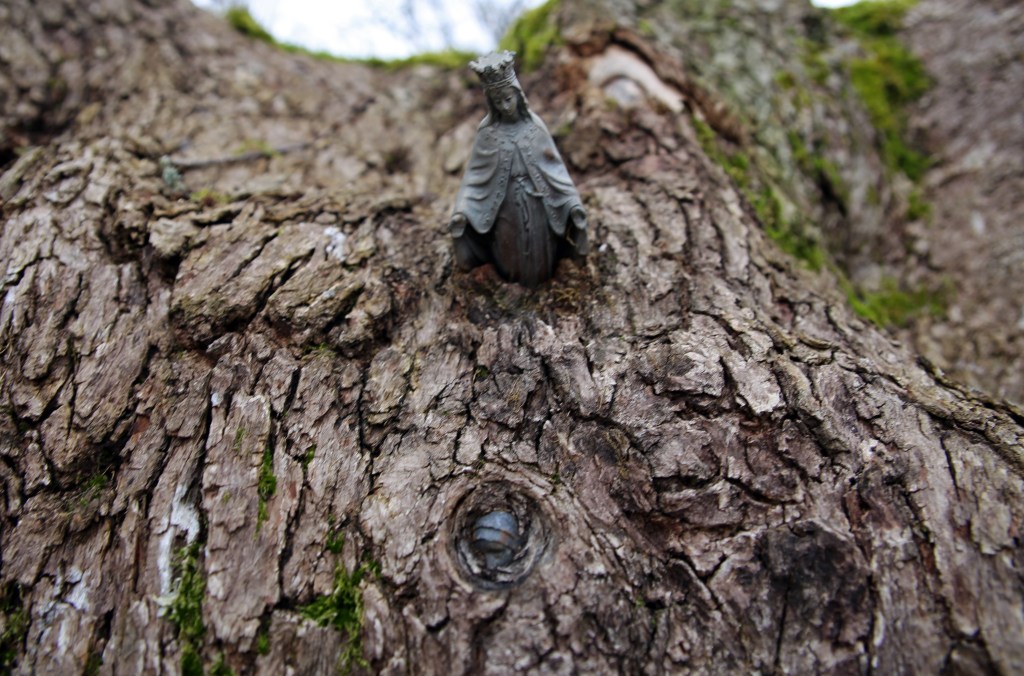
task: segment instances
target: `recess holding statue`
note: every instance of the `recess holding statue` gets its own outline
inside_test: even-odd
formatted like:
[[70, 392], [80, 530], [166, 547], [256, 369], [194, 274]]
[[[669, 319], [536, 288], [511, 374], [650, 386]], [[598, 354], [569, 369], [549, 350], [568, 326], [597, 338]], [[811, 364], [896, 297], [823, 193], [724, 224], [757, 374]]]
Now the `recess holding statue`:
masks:
[[530, 110], [514, 70], [513, 52], [505, 51], [483, 57], [469, 64], [482, 80], [489, 112], [479, 126], [449, 225], [454, 241], [456, 262], [464, 271], [491, 262], [504, 278], [532, 288], [552, 277], [559, 258], [585, 255], [588, 249], [587, 220], [578, 192], [543, 121]]

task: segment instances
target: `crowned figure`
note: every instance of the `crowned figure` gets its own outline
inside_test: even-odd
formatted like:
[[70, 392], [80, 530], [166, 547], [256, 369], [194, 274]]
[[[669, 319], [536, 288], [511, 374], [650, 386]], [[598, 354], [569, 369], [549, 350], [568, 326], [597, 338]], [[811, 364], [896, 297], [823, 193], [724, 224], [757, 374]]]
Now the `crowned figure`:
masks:
[[513, 52], [505, 51], [482, 57], [469, 64], [482, 80], [489, 112], [480, 124], [449, 224], [454, 241], [456, 262], [464, 271], [491, 262], [503, 277], [528, 287], [535, 287], [552, 276], [559, 258], [587, 254], [587, 219], [579, 195], [545, 124], [531, 111], [514, 71]]

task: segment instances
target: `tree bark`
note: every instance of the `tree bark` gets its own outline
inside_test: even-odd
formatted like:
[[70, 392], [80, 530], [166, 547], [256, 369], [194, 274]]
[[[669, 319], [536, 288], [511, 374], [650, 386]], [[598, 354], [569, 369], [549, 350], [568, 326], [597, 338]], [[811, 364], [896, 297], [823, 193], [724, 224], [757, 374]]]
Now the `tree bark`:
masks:
[[[1024, 237], [1020, 225], [1024, 209], [1024, 175], [1019, 160], [1024, 151], [1024, 129], [1018, 114], [1024, 80], [1024, 60], [1007, 58], [1007, 48], [1024, 39], [1024, 5], [999, 0], [975, 4], [950, 0], [922, 2], [908, 14], [905, 35], [914, 52], [919, 54], [934, 82], [931, 91], [913, 108], [910, 119], [934, 157], [934, 167], [925, 178], [925, 195], [932, 204], [932, 222], [916, 230], [923, 262], [916, 274], [955, 286], [956, 302], [942, 320], [929, 319], [913, 331], [915, 347], [960, 380], [1022, 405], [1024, 398], [1024, 280], [1019, 273], [1023, 263]], [[966, 52], [970, 58], [955, 57]]]
[[[1024, 416], [1018, 408], [963, 388], [851, 313], [829, 272], [809, 272], [772, 243], [728, 175], [705, 154], [694, 130], [694, 116], [728, 130], [713, 93], [696, 85], [670, 47], [635, 30], [633, 13], [597, 20], [587, 4], [565, 1], [556, 15], [567, 41], [522, 82], [533, 106], [554, 131], [591, 216], [593, 252], [582, 264], [563, 261], [553, 281], [533, 291], [502, 282], [489, 268], [457, 273], [445, 225], [483, 103], [463, 72], [420, 66], [397, 71], [312, 60], [243, 37], [188, 4], [102, 0], [92, 3], [16, 0], [0, 10], [12, 39], [0, 54], [4, 156], [2, 354], [0, 570], [3, 658], [16, 673], [196, 673], [194, 669], [328, 674], [338, 669], [392, 673], [1016, 672], [1024, 666], [1021, 524], [1024, 517]], [[494, 581], [465, 554], [476, 514], [511, 511], [526, 532], [519, 574]], [[612, 78], [589, 77], [611, 52], [626, 65]]]

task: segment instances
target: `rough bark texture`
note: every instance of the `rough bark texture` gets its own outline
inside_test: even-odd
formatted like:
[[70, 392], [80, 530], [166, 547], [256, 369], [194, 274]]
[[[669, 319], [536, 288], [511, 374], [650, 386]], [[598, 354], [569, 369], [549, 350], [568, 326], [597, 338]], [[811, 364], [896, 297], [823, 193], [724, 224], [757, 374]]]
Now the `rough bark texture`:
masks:
[[890, 224], [887, 214], [896, 198], [875, 142], [876, 133], [850, 85], [842, 61], [856, 52], [856, 44], [838, 32], [826, 13], [806, 3], [783, 0], [731, 0], [727, 2], [681, 1], [637, 4], [619, 8], [618, 25], [631, 27], [655, 47], [665, 76], [683, 79], [699, 102], [696, 113], [727, 142], [725, 152], [735, 152], [742, 163], [732, 167], [751, 196], [766, 190], [778, 205], [778, 221], [797, 236], [825, 243], [856, 279], [861, 270], [886, 259], [902, 233], [879, 227]]
[[916, 106], [911, 119], [936, 161], [925, 181], [927, 199], [933, 204], [932, 222], [918, 233], [923, 261], [918, 274], [953, 281], [957, 290], [956, 301], [943, 321], [926, 321], [913, 332], [918, 349], [964, 382], [1024, 404], [1024, 274], [1024, 164], [1024, 120], [1021, 109], [1024, 80], [1024, 5], [1003, 1], [975, 3], [950, 1], [922, 3], [908, 14], [904, 37], [935, 79], [932, 89]]
[[[690, 85], [684, 67], [656, 43], [592, 17], [584, 3], [565, 2], [559, 15], [568, 42], [523, 82], [534, 107], [556, 132], [592, 219], [594, 251], [582, 267], [565, 261], [552, 282], [533, 292], [503, 283], [488, 269], [456, 274], [445, 224], [483, 102], [464, 74], [422, 67], [391, 73], [358, 65], [319, 62], [243, 38], [182, 1], [152, 7], [128, 0], [88, 4], [17, 0], [0, 9], [5, 27], [0, 111], [7, 154], [3, 178], [3, 409], [0, 418], [0, 576], [4, 644], [18, 673], [177, 673], [196, 663], [264, 673], [327, 673], [346, 667], [391, 673], [620, 672], [1015, 672], [1024, 668], [1021, 523], [1024, 518], [1024, 416], [1011, 406], [965, 391], [851, 314], [830, 275], [805, 271], [770, 242], [730, 179], [700, 148], [690, 114], [716, 109], [713, 94]], [[539, 553], [530, 575], [511, 587], [488, 589], [464, 568], [457, 541], [467, 514], [494, 504], [530, 517]], [[588, 75], [613, 48], [624, 53], [622, 74], [593, 83]], [[310, 616], [333, 600], [339, 622], [321, 627]], [[199, 603], [201, 623], [189, 622], [188, 601]]]
[[[928, 359], [960, 381], [1018, 403], [1024, 402], [1024, 314], [1021, 266], [1024, 175], [1019, 158], [1024, 154], [1024, 126], [1019, 112], [1024, 84], [1024, 63], [1019, 46], [1024, 38], [1024, 6], [1006, 1], [921, 0], [905, 14], [900, 35], [923, 65], [932, 86], [907, 112], [907, 143], [927, 154], [931, 165], [917, 185], [885, 162], [880, 139], [849, 80], [849, 68], [865, 51], [849, 32], [806, 3], [781, 0], [677, 1], [632, 4], [603, 0], [601, 15], [646, 36], [644, 42], [657, 48], [646, 54], [664, 77], [706, 89], [714, 98], [695, 96], [696, 114], [727, 140], [721, 152], [733, 155], [732, 173], [745, 183], [742, 191], [789, 235], [823, 243], [855, 285], [870, 292], [894, 280], [906, 289], [924, 289], [944, 297], [945, 311], [910, 317], [898, 333]], [[929, 206], [915, 215], [912, 200]]]

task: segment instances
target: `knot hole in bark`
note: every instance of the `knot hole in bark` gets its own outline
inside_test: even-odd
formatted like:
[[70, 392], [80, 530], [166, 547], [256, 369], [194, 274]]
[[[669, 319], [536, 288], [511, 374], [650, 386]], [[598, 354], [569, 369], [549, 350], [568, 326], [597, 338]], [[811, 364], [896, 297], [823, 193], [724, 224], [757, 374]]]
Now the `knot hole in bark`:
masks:
[[553, 545], [554, 539], [547, 516], [535, 500], [515, 487], [499, 482], [487, 482], [474, 487], [461, 498], [448, 525], [450, 532], [451, 554], [458, 568], [474, 585], [484, 589], [501, 589], [518, 585], [528, 577]]

